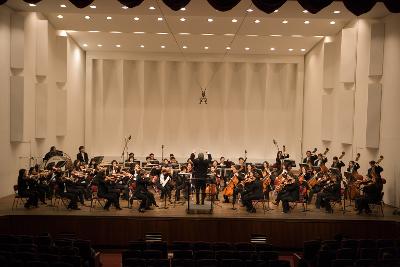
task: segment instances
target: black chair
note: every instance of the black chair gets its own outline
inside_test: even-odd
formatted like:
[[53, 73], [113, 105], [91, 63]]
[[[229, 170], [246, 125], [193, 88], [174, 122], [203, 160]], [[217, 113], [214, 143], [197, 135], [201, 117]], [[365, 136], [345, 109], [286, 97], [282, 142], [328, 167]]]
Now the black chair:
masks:
[[349, 259], [334, 259], [331, 266], [334, 267], [353, 267], [353, 260]]
[[400, 263], [399, 260], [395, 259], [390, 259], [386, 260], [382, 260], [378, 261], [378, 262], [377, 266], [380, 267], [400, 267]]
[[36, 253], [38, 252], [38, 248], [36, 244], [28, 243], [24, 244], [19, 244], [17, 247], [17, 251], [23, 252], [27, 252]]
[[17, 251], [18, 246], [14, 244], [0, 244], [0, 251], [4, 251], [15, 252]]
[[69, 246], [65, 247], [59, 247], [58, 252], [59, 250], [59, 255], [66, 256], [79, 256], [79, 252], [80, 252], [78, 248], [76, 247], [72, 247]]
[[319, 250], [320, 250], [321, 242], [318, 240], [311, 240], [309, 241], [305, 241], [303, 244], [303, 256], [306, 261], [310, 262], [315, 260]]
[[81, 267], [82, 263], [81, 257], [79, 256], [75, 256], [69, 255], [67, 256], [60, 256], [60, 262], [65, 262], [70, 264], [75, 267]]
[[254, 244], [256, 251], [272, 251], [273, 249], [273, 248], [272, 244], [261, 243], [258, 243]]
[[279, 256], [279, 253], [275, 251], [261, 251], [257, 253], [258, 257], [258, 259], [263, 260], [267, 262], [270, 260], [278, 260]]
[[379, 255], [379, 253], [378, 249], [374, 248], [361, 248], [359, 258], [362, 259], [370, 259], [377, 260]]
[[218, 267], [218, 261], [214, 259], [201, 259], [196, 261], [197, 267]]
[[58, 262], [59, 261], [59, 257], [58, 255], [50, 254], [39, 254], [39, 260], [45, 262], [47, 262], [51, 264], [52, 263]]
[[230, 243], [218, 242], [216, 244], [215, 242], [213, 246], [214, 250], [215, 251], [228, 250], [232, 250], [233, 248], [233, 247]]
[[376, 244], [378, 248], [379, 248], [396, 247], [396, 243], [395, 240], [389, 239], [378, 239], [377, 241], [376, 239]]
[[142, 255], [143, 255], [144, 260], [145, 259], [161, 259], [163, 258], [163, 254], [162, 251], [158, 250], [144, 250]]
[[4, 235], [0, 235], [0, 244], [18, 244], [19, 242], [18, 238], [16, 236], [12, 235], [2, 234]]
[[174, 241], [171, 246], [171, 250], [189, 250], [193, 249], [192, 244], [191, 242], [178, 241]]
[[74, 267], [73, 264], [68, 263], [64, 262], [57, 262], [50, 265], [52, 267]]
[[91, 243], [91, 241], [87, 240], [75, 240], [74, 245], [75, 248], [76, 246], [79, 250], [79, 254], [81, 257], [83, 261], [94, 261], [95, 252], [92, 248]]
[[193, 244], [193, 249], [194, 251], [205, 250], [212, 250], [213, 248], [213, 244], [208, 242], [196, 242], [194, 243]]
[[24, 262], [31, 261], [39, 260], [36, 253], [26, 252], [18, 252], [14, 254], [14, 258], [20, 260]]
[[142, 251], [147, 249], [147, 246], [145, 241], [129, 241], [128, 244], [128, 249], [131, 250], [138, 250]]
[[194, 251], [194, 255], [195, 259], [215, 259], [215, 255], [214, 251], [210, 250], [201, 250], [197, 251]]
[[55, 245], [59, 247], [69, 247], [67, 246], [71, 247], [73, 246], [74, 240], [72, 239], [55, 239], [54, 242]]
[[29, 261], [25, 263], [25, 267], [48, 267], [50, 266], [47, 262], [39, 261]]
[[376, 267], [376, 261], [371, 259], [359, 259], [355, 261], [354, 266], [357, 267]]
[[350, 248], [357, 249], [359, 244], [359, 241], [355, 239], [346, 239], [341, 241], [341, 247], [344, 248]]
[[252, 260], [250, 261], [254, 260], [257, 260], [258, 256], [256, 252], [254, 251], [238, 251], [237, 254], [239, 259], [243, 260], [241, 261]]
[[333, 259], [335, 259], [336, 250], [321, 250], [318, 254], [317, 266], [320, 267], [332, 266], [331, 265], [331, 263]]
[[36, 238], [35, 243], [36, 243], [38, 247], [49, 247], [53, 245], [53, 241], [51, 237], [52, 236], [50, 236], [41, 235]]
[[34, 240], [33, 236], [27, 235], [19, 235], [15, 237], [19, 238], [18, 239], [18, 243], [21, 244], [34, 244]]
[[143, 255], [142, 251], [138, 250], [124, 250], [122, 253], [122, 261], [123, 263], [126, 259], [133, 258], [142, 258], [143, 256]]
[[176, 259], [193, 259], [193, 254], [192, 250], [176, 250], [174, 251], [173, 252], [173, 258]]
[[398, 256], [398, 250], [394, 247], [383, 247], [379, 249], [379, 253], [378, 255], [379, 259], [396, 259]]
[[271, 260], [269, 261], [268, 262], [268, 266], [271, 267], [290, 267], [290, 262], [286, 260]]
[[125, 264], [124, 262], [123, 267], [146, 267], [146, 261], [145, 259], [131, 258], [130, 259], [126, 259]]
[[215, 258], [220, 261], [224, 259], [232, 259], [236, 258], [237, 255], [234, 254], [236, 254], [235, 251], [231, 250], [222, 250], [220, 251], [216, 251], [215, 254]]
[[248, 260], [244, 261], [244, 266], [249, 267], [264, 267], [268, 266], [266, 261], [262, 260]]
[[360, 239], [359, 242], [359, 246], [360, 250], [362, 248], [376, 248], [376, 240], [370, 239]]
[[195, 262], [193, 260], [181, 259], [173, 259], [172, 263], [172, 267], [193, 267], [195, 266]]
[[147, 242], [147, 250], [157, 250], [162, 252], [162, 257], [167, 258], [167, 254], [168, 248], [167, 242], [161, 241], [156, 241], [154, 242]]
[[352, 248], [340, 248], [342, 249], [338, 249], [336, 253], [336, 259], [350, 259], [352, 260], [356, 258], [356, 256], [357, 250]]
[[244, 266], [244, 262], [242, 260], [238, 259], [222, 259], [220, 263], [220, 267], [240, 267]]
[[322, 242], [321, 247], [325, 250], [335, 250], [339, 249], [341, 245], [340, 241], [334, 240], [325, 240], [323, 241]]
[[255, 248], [253, 244], [249, 243], [237, 243], [234, 245], [236, 250], [239, 251], [255, 251]]
[[168, 259], [151, 259], [146, 261], [146, 267], [170, 267], [170, 263]]

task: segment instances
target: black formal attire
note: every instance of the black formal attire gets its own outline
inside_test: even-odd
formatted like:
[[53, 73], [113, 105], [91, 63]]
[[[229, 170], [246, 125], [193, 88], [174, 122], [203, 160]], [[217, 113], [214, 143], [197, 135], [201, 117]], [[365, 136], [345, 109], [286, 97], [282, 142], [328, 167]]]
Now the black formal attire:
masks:
[[312, 156], [304, 158], [303, 160], [303, 164], [308, 164], [310, 161], [313, 165], [314, 163], [317, 158], [317, 157], [312, 155]]
[[157, 205], [154, 196], [151, 192], [148, 191], [147, 187], [151, 184], [149, 180], [144, 176], [138, 175], [136, 178], [136, 188], [133, 194], [133, 196], [137, 199], [141, 201], [139, 207], [139, 211], [143, 212], [146, 209], [150, 209], [150, 207], [153, 203], [156, 207]]
[[196, 204], [200, 204], [199, 198], [200, 190], [201, 192], [201, 202], [202, 206], [204, 204], [205, 196], [206, 180], [208, 168], [212, 160], [211, 154], [208, 154], [208, 159], [204, 159], [194, 158], [192, 155], [191, 159], [193, 163], [194, 174], [193, 175], [195, 179], [196, 199]]
[[[185, 192], [186, 186], [186, 179], [184, 174], [179, 174], [179, 172], [175, 180], [175, 189], [176, 189], [175, 193], [175, 197], [176, 201], [180, 201], [180, 193], [183, 189]], [[184, 195], [185, 199], [187, 199], [187, 191]]]
[[297, 182], [283, 186], [285, 187], [279, 192], [277, 196], [276, 201], [278, 204], [281, 200], [282, 202], [283, 212], [286, 213], [288, 212], [290, 208], [289, 206], [289, 202], [294, 202], [299, 200], [299, 186]]
[[104, 174], [100, 173], [97, 175], [97, 179], [98, 193], [97, 192], [98, 197], [106, 199], [106, 202], [104, 206], [104, 209], [109, 209], [109, 207], [113, 204], [118, 209], [120, 209], [119, 198], [119, 193], [114, 191], [110, 191], [104, 179]]
[[321, 160], [317, 158], [314, 162], [313, 165], [316, 166], [321, 166], [321, 164], [323, 164], [327, 163], [328, 159], [327, 161], [327, 158], [325, 158], [321, 159]]
[[367, 185], [362, 189], [364, 193], [364, 195], [357, 198], [356, 198], [355, 202], [356, 208], [358, 211], [358, 213], [361, 213], [364, 209], [366, 213], [370, 213], [371, 211], [368, 204], [372, 204], [377, 203], [381, 200], [382, 192], [379, 188], [380, 186], [376, 183], [372, 183], [368, 185]]
[[[161, 196], [160, 194], [161, 199], [168, 196], [170, 202], [171, 200], [171, 190], [172, 192], [171, 179], [172, 179], [170, 175], [169, 174], [165, 174], [161, 173], [157, 183], [157, 187], [161, 192]], [[168, 182], [163, 186], [161, 183], [161, 178], [165, 179], [165, 180], [169, 178]]]
[[256, 179], [256, 180], [249, 184], [245, 186], [245, 188], [242, 194], [242, 202], [248, 212], [255, 212], [255, 208], [252, 203], [253, 200], [259, 200], [263, 198], [263, 191], [262, 182], [258, 179]]
[[78, 160], [82, 163], [88, 164], [89, 162], [89, 158], [87, 153], [85, 152], [81, 153], [83, 152], [81, 152], [77, 154], [77, 160]]
[[331, 204], [330, 206], [330, 201], [335, 201], [340, 199], [340, 193], [341, 189], [340, 186], [340, 182], [336, 182], [334, 183], [326, 184], [322, 191], [317, 194], [316, 204], [316, 208], [326, 207], [325, 208], [327, 212], [331, 211], [332, 209]]
[[[28, 181], [27, 177], [22, 176], [18, 176], [17, 187], [18, 185], [18, 194], [23, 197], [27, 197], [28, 198], [26, 204], [25, 202], [25, 207], [28, 208], [32, 206], [37, 207], [38, 205], [38, 195], [35, 189], [30, 186]], [[32, 180], [31, 183], [33, 182]]]
[[68, 205], [67, 206], [68, 209], [78, 209], [77, 203], [78, 201], [78, 194], [75, 192], [68, 192], [67, 190], [66, 183], [70, 183], [72, 181], [65, 180], [67, 181], [63, 181], [61, 176], [59, 175], [57, 175], [56, 180], [56, 182], [58, 194], [60, 197], [69, 199], [70, 201]]

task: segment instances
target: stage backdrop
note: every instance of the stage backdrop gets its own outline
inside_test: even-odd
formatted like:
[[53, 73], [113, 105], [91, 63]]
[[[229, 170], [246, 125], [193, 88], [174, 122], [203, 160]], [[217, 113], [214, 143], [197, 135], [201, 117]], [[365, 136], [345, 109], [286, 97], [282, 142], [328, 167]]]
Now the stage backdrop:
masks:
[[[91, 155], [103, 155], [113, 157], [121, 157], [124, 137], [131, 135], [132, 139], [128, 149], [140, 158], [152, 152], [160, 159], [161, 145], [165, 145], [164, 156], [174, 153], [180, 159], [187, 158], [192, 151], [210, 151], [216, 157], [223, 155], [233, 160], [248, 151], [248, 158], [254, 161], [275, 158], [276, 149], [271, 139], [277, 139], [279, 145], [285, 144], [293, 155], [300, 158], [302, 99], [302, 83], [299, 79], [299, 65], [294, 63], [226, 62], [208, 62], [157, 60], [89, 59], [87, 65], [86, 120], [85, 142]], [[198, 104], [201, 93], [201, 87], [206, 89], [208, 104]]]

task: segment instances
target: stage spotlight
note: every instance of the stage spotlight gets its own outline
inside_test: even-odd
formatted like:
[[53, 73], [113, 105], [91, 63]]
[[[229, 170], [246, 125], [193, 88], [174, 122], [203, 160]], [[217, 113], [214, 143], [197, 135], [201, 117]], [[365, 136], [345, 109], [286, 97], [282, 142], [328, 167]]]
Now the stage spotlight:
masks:
[[79, 8], [84, 8], [90, 5], [94, 0], [69, 0], [72, 4]]
[[305, 9], [309, 11], [310, 13], [315, 14], [322, 10], [324, 8], [330, 5], [333, 1], [334, 0], [298, 0], [299, 4]]
[[164, 4], [168, 6], [171, 9], [175, 11], [181, 10], [183, 8], [191, 1], [189, 0], [163, 0]]
[[140, 5], [144, 0], [118, 0], [120, 3], [129, 8], [132, 8]]
[[266, 13], [270, 14], [274, 12], [282, 6], [287, 0], [252, 0], [252, 3], [259, 9]]
[[241, 0], [207, 0], [210, 5], [213, 6], [216, 10], [221, 11], [223, 12], [228, 11], [235, 7], [240, 1]]

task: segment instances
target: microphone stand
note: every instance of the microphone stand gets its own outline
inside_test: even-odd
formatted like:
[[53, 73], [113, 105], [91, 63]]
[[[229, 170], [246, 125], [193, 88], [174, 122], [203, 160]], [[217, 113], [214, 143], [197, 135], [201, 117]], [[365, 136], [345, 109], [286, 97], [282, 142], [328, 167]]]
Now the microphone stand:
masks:
[[164, 155], [163, 157], [164, 151], [164, 145], [162, 145], [162, 147], [161, 145], [162, 151], [161, 155], [162, 155], [160, 163], [161, 162], [165, 161], [164, 160]]
[[124, 136], [124, 145], [122, 155], [123, 168], [125, 168], [125, 150], [128, 154], [128, 144], [131, 139], [130, 135], [129, 138], [125, 138]]

